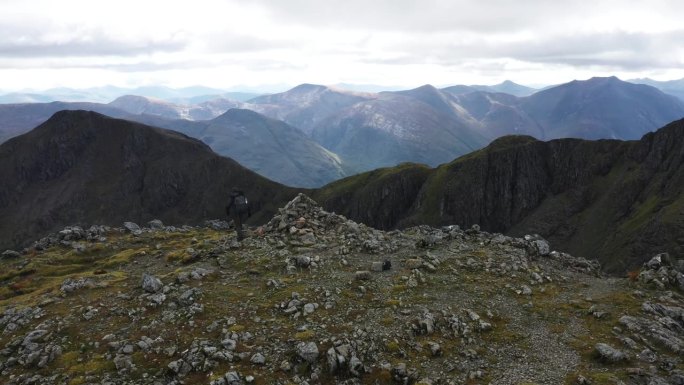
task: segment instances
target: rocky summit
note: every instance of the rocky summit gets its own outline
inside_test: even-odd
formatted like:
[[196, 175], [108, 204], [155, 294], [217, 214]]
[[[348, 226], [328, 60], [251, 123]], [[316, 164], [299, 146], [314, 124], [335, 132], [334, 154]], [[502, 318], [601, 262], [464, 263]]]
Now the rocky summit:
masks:
[[0, 258], [0, 382], [4, 384], [214, 384], [684, 384], [684, 331], [684, 264], [662, 253], [625, 278], [603, 277], [597, 263], [556, 251], [546, 240], [534, 235], [517, 238], [484, 232], [476, 225], [470, 228], [421, 226], [387, 232], [374, 229], [323, 209], [301, 193], [281, 209], [265, 226], [251, 229], [241, 243], [225, 222], [213, 221], [201, 226], [171, 227], [158, 220], [145, 224], [127, 223], [119, 227], [94, 226], [87, 228], [73, 226], [39, 240], [23, 251], [5, 251]]

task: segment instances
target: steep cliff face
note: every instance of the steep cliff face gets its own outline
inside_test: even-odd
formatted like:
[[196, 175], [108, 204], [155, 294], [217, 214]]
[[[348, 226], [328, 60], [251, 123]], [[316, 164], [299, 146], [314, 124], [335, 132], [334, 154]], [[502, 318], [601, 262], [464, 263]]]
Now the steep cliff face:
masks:
[[[384, 203], [377, 197], [383, 185], [366, 184], [363, 197], [344, 201], [336, 197], [339, 193], [334, 184], [325, 188], [326, 200], [322, 200], [328, 209], [341, 211], [353, 218], [381, 228], [403, 227], [418, 224], [471, 226], [478, 223], [484, 230], [513, 234], [538, 233], [549, 239], [556, 248], [589, 258], [599, 258], [608, 270], [616, 272], [637, 266], [655, 253], [665, 251], [677, 254], [684, 250], [684, 121], [677, 121], [639, 140], [628, 142], [612, 140], [592, 141], [565, 139], [543, 142], [524, 136], [500, 138], [486, 148], [422, 174], [425, 179], [410, 205], [406, 202], [411, 196], [397, 195], [394, 199], [403, 203], [389, 210], [391, 217], [367, 216], [352, 210], [363, 198], [365, 207]], [[405, 171], [395, 170], [405, 178], [412, 177]], [[350, 178], [343, 183], [354, 184]], [[371, 178], [367, 174], [356, 178]], [[422, 180], [414, 177], [414, 184]]]
[[427, 166], [416, 164], [407, 163], [396, 167], [376, 170], [330, 184], [323, 189], [313, 192], [315, 199], [321, 201], [325, 201], [328, 206], [338, 209], [338, 213], [352, 218], [356, 218], [365, 223], [374, 223], [377, 228], [390, 229], [396, 225], [410, 208], [430, 172]]

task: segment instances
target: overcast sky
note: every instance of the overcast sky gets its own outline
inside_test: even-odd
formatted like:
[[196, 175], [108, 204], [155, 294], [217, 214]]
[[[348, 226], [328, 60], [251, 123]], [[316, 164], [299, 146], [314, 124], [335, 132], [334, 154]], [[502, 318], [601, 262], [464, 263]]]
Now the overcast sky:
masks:
[[232, 0], [115, 0], [0, 0], [0, 90], [39, 89], [61, 86], [79, 88], [111, 84], [116, 86], [165, 85], [175, 87], [202, 85], [220, 88], [283, 88], [305, 82], [323, 84], [349, 83], [412, 87], [428, 83], [440, 86], [458, 84], [493, 84], [508, 79], [527, 85], [554, 84], [597, 76], [617, 75], [622, 78], [651, 77], [660, 80], [684, 78], [684, 5], [678, 0], [618, 1], [588, 0]]

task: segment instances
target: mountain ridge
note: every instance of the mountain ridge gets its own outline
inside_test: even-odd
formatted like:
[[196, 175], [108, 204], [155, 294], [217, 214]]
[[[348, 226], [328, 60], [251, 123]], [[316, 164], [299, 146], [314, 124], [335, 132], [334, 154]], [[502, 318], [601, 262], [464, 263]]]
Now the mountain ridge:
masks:
[[[369, 174], [346, 178], [318, 190], [314, 195], [326, 208], [367, 224], [382, 228], [403, 227], [420, 224], [438, 225], [455, 224], [467, 227], [475, 223], [488, 231], [517, 235], [539, 233], [560, 249], [589, 259], [601, 254], [605, 259], [601, 261], [609, 271], [616, 272], [627, 270], [639, 265], [652, 254], [666, 250], [679, 255], [684, 249], [680, 235], [684, 227], [682, 215], [684, 183], [684, 119], [672, 123], [636, 141], [561, 139], [543, 142], [527, 136], [502, 137], [485, 148], [457, 159], [436, 169], [421, 171], [419, 165], [373, 172], [393, 176], [386, 184], [373, 185], [361, 183]], [[394, 202], [384, 209], [385, 215], [373, 209], [384, 202]], [[409, 199], [413, 204], [399, 203]]]
[[13, 182], [0, 187], [0, 214], [4, 219], [0, 225], [2, 247], [15, 247], [9, 244], [24, 244], [31, 234], [44, 233], [61, 226], [89, 223], [116, 223], [126, 220], [142, 221], [158, 218], [171, 223], [185, 223], [225, 217], [224, 209], [231, 187], [240, 187], [250, 195], [256, 220], [272, 213], [276, 205], [289, 197], [295, 190], [268, 180], [250, 171], [231, 159], [218, 156], [205, 144], [198, 140], [176, 132], [111, 118], [93, 112], [79, 111], [62, 111], [34, 130], [0, 145], [0, 179]]

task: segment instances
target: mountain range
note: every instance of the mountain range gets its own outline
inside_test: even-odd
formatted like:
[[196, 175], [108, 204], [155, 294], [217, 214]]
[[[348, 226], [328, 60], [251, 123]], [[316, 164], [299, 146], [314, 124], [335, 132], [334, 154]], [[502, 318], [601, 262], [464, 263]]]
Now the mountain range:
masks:
[[[671, 121], [684, 117], [684, 102], [649, 86], [632, 84], [613, 77], [572, 82], [537, 92], [528, 97], [518, 97], [511, 94], [449, 88], [441, 89], [428, 85], [405, 91], [373, 93], [351, 92], [323, 86], [304, 84], [284, 93], [262, 96], [243, 102], [221, 98], [196, 104], [182, 104], [136, 96], [124, 96], [108, 104], [35, 103], [31, 104], [0, 105], [0, 141], [28, 131], [62, 109], [86, 109], [182, 132], [207, 141], [217, 153], [231, 157], [273, 180], [293, 186], [316, 187], [347, 175], [406, 162], [422, 163], [434, 167], [481, 148], [500, 136], [512, 134], [530, 135], [542, 140], [570, 137], [593, 139], [607, 138], [633, 140]], [[226, 118], [218, 124], [212, 121], [231, 108], [250, 109], [285, 123], [277, 124], [256, 114], [236, 114], [244, 128], [238, 141], [232, 139], [236, 129], [217, 129], [226, 125]], [[267, 131], [249, 128], [271, 126]], [[501, 84], [513, 88], [513, 82]]]
[[71, 102], [87, 102], [108, 103], [119, 97], [127, 95], [136, 95], [183, 104], [193, 104], [215, 99], [222, 98], [243, 101], [259, 96], [259, 93], [241, 92], [229, 92], [219, 89], [201, 86], [196, 86], [181, 88], [173, 88], [161, 86], [146, 86], [134, 88], [125, 88], [113, 86], [105, 86], [82, 89], [63, 88], [55, 88], [42, 91], [22, 91], [0, 94], [0, 103], [43, 103], [56, 101]]
[[666, 93], [677, 97], [682, 100], [684, 100], [684, 79], [671, 80], [667, 81], [657, 81], [652, 79], [646, 78], [638, 79], [629, 80], [629, 82], [648, 85], [657, 88], [662, 91]]
[[[274, 181], [300, 187], [317, 187], [351, 174], [349, 170], [345, 169], [337, 155], [327, 150], [295, 128], [250, 111], [230, 110], [223, 115], [210, 120], [198, 121], [168, 118], [176, 115], [176, 111], [171, 104], [152, 101], [146, 98], [132, 97], [126, 97], [119, 103], [102, 104], [94, 103], [65, 103], [61, 102], [10, 105], [0, 105], [0, 143], [6, 140], [29, 130], [28, 127], [41, 124], [56, 112], [63, 110], [89, 110], [116, 117], [177, 131], [202, 140], [218, 153], [232, 158], [249, 168]], [[126, 105], [125, 100], [134, 101], [143, 99], [142, 103]], [[127, 111], [116, 107], [125, 107]], [[142, 109], [134, 109], [139, 105]]]

